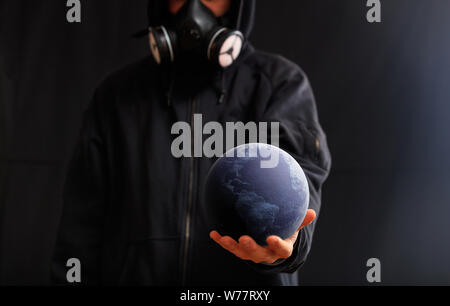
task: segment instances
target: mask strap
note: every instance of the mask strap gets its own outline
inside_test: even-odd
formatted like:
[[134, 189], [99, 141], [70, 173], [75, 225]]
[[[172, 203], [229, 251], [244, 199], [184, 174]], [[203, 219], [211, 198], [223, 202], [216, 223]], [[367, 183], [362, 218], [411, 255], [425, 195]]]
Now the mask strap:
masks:
[[241, 30], [242, 15], [243, 13], [244, 0], [240, 0], [240, 4], [238, 17], [237, 22], [236, 28], [239, 30]]

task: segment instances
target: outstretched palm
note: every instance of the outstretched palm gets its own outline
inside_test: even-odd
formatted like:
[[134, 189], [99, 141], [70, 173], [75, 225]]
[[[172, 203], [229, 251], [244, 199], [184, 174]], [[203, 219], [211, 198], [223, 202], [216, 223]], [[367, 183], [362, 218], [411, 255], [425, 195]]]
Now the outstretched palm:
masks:
[[316, 217], [315, 211], [309, 208], [302, 224], [296, 232], [291, 236], [284, 240], [277, 236], [269, 236], [267, 239], [267, 246], [261, 246], [256, 243], [254, 239], [246, 235], [240, 237], [238, 242], [228, 236], [222, 236], [216, 231], [210, 231], [210, 238], [212, 239], [222, 247], [236, 256], [244, 260], [249, 260], [255, 263], [267, 263], [271, 264], [280, 259], [284, 259], [290, 257], [293, 251], [293, 247], [298, 236], [300, 230], [304, 227], [312, 223]]

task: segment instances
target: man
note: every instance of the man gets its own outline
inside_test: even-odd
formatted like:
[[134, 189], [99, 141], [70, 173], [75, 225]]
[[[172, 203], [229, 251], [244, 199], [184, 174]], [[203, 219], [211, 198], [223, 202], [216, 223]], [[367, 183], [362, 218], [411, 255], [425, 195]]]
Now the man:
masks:
[[[257, 51], [245, 39], [252, 29], [255, 1], [251, 0], [150, 0], [149, 7], [151, 56], [125, 68], [107, 79], [99, 88], [86, 112], [78, 145], [69, 167], [64, 196], [64, 209], [53, 268], [55, 281], [66, 283], [66, 263], [69, 258], [79, 258], [82, 268], [82, 284], [190, 285], [295, 285], [297, 281], [296, 271], [305, 261], [311, 246], [314, 224], [310, 225], [320, 207], [321, 187], [330, 170], [330, 158], [325, 135], [320, 127], [313, 95], [305, 75], [296, 65], [281, 57]], [[297, 159], [304, 170], [310, 186], [310, 208], [300, 230], [284, 241], [274, 236], [267, 238], [267, 246], [260, 246], [248, 235], [236, 241], [215, 231], [206, 212], [209, 203], [204, 203], [202, 195], [206, 176], [214, 160], [207, 158], [175, 158], [171, 152], [173, 123], [185, 121], [192, 125], [194, 114], [202, 114], [204, 122], [220, 122], [224, 127], [226, 122], [280, 122], [279, 145]]]

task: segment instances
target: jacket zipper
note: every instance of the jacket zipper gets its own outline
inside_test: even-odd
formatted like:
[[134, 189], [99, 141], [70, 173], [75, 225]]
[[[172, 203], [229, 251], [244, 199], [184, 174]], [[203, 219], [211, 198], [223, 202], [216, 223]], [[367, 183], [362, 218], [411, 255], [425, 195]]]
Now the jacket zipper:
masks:
[[183, 258], [182, 283], [183, 287], [186, 284], [187, 272], [188, 255], [189, 247], [190, 235], [191, 215], [191, 211], [193, 203], [193, 192], [194, 170], [194, 142], [193, 129], [195, 110], [196, 103], [195, 99], [192, 99], [191, 110], [191, 150], [190, 165], [188, 195], [188, 201], [186, 214], [185, 225], [185, 237]]

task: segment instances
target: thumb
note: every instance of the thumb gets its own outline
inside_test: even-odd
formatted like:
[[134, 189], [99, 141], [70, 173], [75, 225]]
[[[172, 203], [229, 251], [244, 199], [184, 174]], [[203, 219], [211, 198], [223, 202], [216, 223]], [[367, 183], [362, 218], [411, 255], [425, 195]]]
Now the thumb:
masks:
[[316, 212], [312, 209], [308, 209], [305, 217], [301, 225], [298, 230], [300, 230], [304, 227], [309, 225], [315, 220], [316, 216]]

